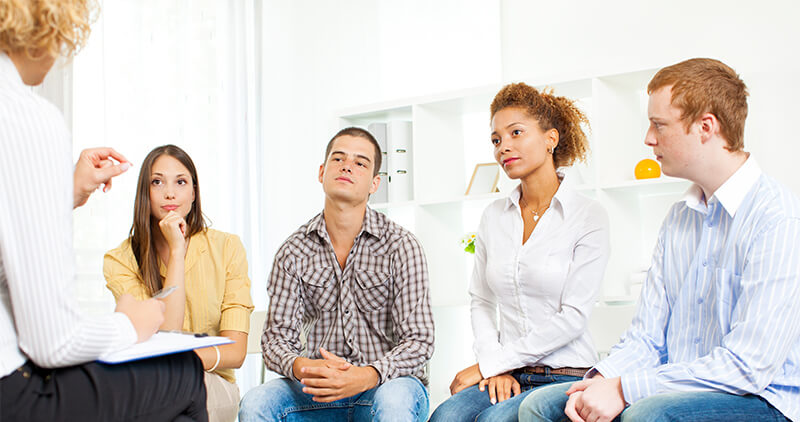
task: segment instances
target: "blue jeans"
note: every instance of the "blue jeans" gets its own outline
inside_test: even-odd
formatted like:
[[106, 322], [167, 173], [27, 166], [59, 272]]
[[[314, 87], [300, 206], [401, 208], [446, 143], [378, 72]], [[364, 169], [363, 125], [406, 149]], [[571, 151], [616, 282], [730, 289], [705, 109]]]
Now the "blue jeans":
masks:
[[[721, 392], [676, 392], [658, 394], [641, 400], [626, 408], [620, 416], [614, 420], [623, 422], [636, 421], [661, 422], [672, 421], [693, 422], [710, 421], [787, 421], [785, 417], [765, 400], [757, 396], [751, 395], [739, 396]], [[544, 387], [525, 398], [519, 409], [519, 422], [538, 421], [569, 421], [563, 412], [568, 398], [565, 392], [572, 383]]]
[[549, 375], [527, 374], [515, 371], [511, 374], [520, 383], [521, 393], [492, 406], [487, 389], [481, 393], [477, 385], [469, 387], [452, 396], [438, 407], [431, 417], [430, 422], [469, 421], [517, 421], [518, 409], [526, 396], [539, 387], [555, 383], [560, 383], [576, 381], [580, 379], [579, 377], [560, 375]]
[[429, 410], [428, 391], [416, 377], [400, 377], [388, 381], [377, 387], [354, 396], [329, 403], [320, 403], [312, 401], [313, 396], [302, 392], [303, 385], [299, 382], [283, 378], [272, 380], [253, 389], [244, 396], [240, 405], [239, 422], [264, 421], [296, 422], [303, 421], [401, 421], [406, 422], [425, 421]]

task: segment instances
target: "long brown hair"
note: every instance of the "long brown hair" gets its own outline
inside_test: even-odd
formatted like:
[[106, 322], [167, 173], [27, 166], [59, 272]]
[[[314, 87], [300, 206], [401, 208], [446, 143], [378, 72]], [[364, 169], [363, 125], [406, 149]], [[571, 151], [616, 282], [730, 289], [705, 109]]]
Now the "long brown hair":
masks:
[[194, 201], [186, 218], [187, 228], [187, 238], [207, 229], [207, 225], [201, 209], [199, 186], [196, 168], [190, 156], [182, 149], [174, 145], [164, 145], [154, 149], [147, 155], [142, 164], [138, 180], [134, 209], [134, 217], [130, 232], [130, 240], [133, 253], [139, 267], [139, 274], [149, 294], [152, 295], [163, 287], [163, 282], [160, 275], [157, 251], [153, 234], [153, 230], [159, 230], [158, 223], [153, 221], [151, 214], [150, 191], [150, 180], [153, 163], [164, 154], [173, 157], [186, 167], [190, 174], [194, 191]]

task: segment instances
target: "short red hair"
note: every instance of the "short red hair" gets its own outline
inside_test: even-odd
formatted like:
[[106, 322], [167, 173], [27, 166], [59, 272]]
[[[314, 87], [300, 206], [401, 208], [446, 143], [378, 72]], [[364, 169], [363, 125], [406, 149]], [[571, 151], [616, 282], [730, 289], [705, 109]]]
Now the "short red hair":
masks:
[[694, 58], [661, 69], [648, 84], [647, 91], [649, 95], [664, 87], [671, 87], [671, 104], [682, 111], [681, 118], [684, 122], [688, 131], [689, 126], [705, 113], [714, 114], [720, 123], [721, 136], [728, 142], [727, 149], [732, 152], [743, 150], [744, 144], [744, 126], [748, 111], [747, 98], [748, 94], [747, 87], [733, 69], [718, 60], [706, 58]]

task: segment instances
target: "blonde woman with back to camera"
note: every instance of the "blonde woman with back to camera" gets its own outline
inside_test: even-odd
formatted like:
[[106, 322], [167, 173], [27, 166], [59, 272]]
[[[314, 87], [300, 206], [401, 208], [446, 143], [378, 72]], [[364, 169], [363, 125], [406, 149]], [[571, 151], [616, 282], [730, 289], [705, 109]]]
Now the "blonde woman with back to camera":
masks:
[[571, 100], [540, 91], [523, 83], [505, 85], [491, 103], [491, 139], [495, 158], [509, 177], [521, 183], [509, 195], [490, 204], [483, 213], [477, 234], [474, 269], [470, 289], [474, 347], [477, 363], [459, 372], [450, 386], [452, 396], [434, 411], [430, 421], [516, 421], [519, 405], [527, 394], [542, 385], [579, 380], [587, 369], [595, 363], [597, 355], [587, 329], [587, 322], [600, 287], [609, 253], [608, 215], [597, 202], [584, 197], [570, 188], [559, 168], [585, 158], [589, 145], [581, 126], [587, 119]]
[[61, 0], [56, 1], [0, 0], [0, 419], [4, 421], [207, 421], [201, 361], [192, 351], [115, 365], [94, 362], [105, 355], [151, 338], [164, 319], [164, 303], [156, 299], [138, 301], [129, 295], [120, 296], [114, 313], [91, 315], [82, 314], [74, 292], [75, 270], [71, 210], [85, 204], [91, 194], [103, 184], [103, 192], [111, 188], [112, 178], [126, 171], [132, 163], [111, 148], [84, 149], [74, 167], [71, 161], [72, 143], [61, 112], [29, 88], [41, 83], [59, 56], [72, 57], [88, 38], [94, 2]]

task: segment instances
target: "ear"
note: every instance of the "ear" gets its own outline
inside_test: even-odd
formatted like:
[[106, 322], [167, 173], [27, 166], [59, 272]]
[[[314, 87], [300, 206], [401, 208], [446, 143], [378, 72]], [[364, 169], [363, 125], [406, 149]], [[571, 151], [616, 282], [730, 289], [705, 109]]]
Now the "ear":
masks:
[[702, 143], [705, 143], [713, 137], [719, 135], [720, 127], [719, 121], [715, 115], [711, 113], [705, 113], [698, 119], [697, 123]]
[[560, 138], [560, 136], [558, 130], [554, 128], [548, 130], [546, 134], [547, 140], [548, 145], [547, 143], [548, 148], [550, 148], [554, 149], [558, 146]]
[[378, 190], [381, 180], [381, 179], [380, 175], [375, 175], [371, 182], [371, 186], [369, 191], [369, 195], [374, 193]]
[[319, 168], [319, 172], [318, 177], [319, 182], [321, 183], [323, 182], [323, 178], [325, 166], [324, 164], [321, 164]]

